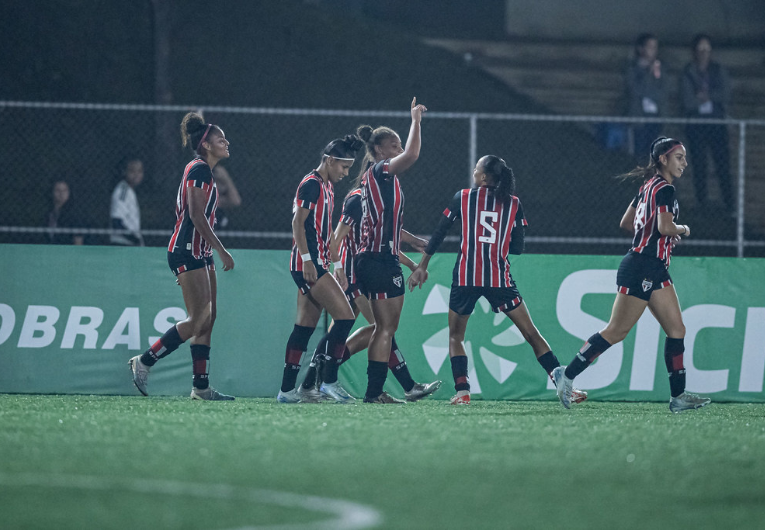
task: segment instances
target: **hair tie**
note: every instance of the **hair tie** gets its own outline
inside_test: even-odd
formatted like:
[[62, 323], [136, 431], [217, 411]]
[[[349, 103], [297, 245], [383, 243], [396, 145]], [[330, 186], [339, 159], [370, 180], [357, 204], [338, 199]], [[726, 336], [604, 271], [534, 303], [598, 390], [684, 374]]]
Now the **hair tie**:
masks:
[[196, 151], [200, 151], [199, 150], [202, 144], [206, 138], [212, 126], [211, 122], [209, 125], [208, 123], [205, 132], [199, 142], [196, 148]]

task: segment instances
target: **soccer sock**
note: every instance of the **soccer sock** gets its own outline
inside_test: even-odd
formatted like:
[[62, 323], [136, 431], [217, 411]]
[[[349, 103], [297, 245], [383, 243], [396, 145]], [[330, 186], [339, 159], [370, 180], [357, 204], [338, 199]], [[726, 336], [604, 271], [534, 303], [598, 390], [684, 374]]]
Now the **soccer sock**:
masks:
[[350, 319], [344, 320], [335, 320], [331, 330], [327, 335], [327, 354], [329, 358], [325, 364], [323, 376], [323, 382], [330, 384], [337, 382], [338, 369], [346, 349], [345, 345], [348, 335], [356, 320]]
[[392, 340], [392, 344], [391, 351], [388, 363], [389, 368], [406, 393], [408, 392], [413, 388], [415, 383], [412, 378], [405, 360], [399, 348], [398, 347], [394, 337]]
[[174, 325], [164, 333], [162, 337], [158, 340], [147, 350], [142, 354], [140, 359], [143, 364], [147, 366], [152, 366], [160, 359], [168, 355], [178, 348], [184, 342], [181, 338], [175, 325]]
[[668, 372], [671, 392], [671, 397], [677, 397], [685, 391], [686, 377], [686, 371], [684, 367], [683, 357], [684, 351], [684, 338], [671, 338], [667, 337], [665, 341], [665, 352], [664, 352], [666, 367]]
[[578, 353], [565, 370], [565, 376], [572, 380], [588, 367], [594, 360], [611, 346], [598, 332], [587, 340]]
[[288, 340], [285, 357], [285, 364], [281, 389], [282, 392], [288, 392], [295, 388], [297, 376], [300, 369], [300, 362], [303, 352], [305, 352], [310, 338], [315, 328], [311, 327], [301, 326], [296, 324]]
[[549, 376], [555, 368], [561, 366], [559, 361], [552, 351], [548, 351], [541, 356], [536, 359], [546, 372]]
[[469, 391], [470, 387], [468, 375], [468, 361], [467, 356], [461, 355], [450, 357], [453, 376], [455, 383], [455, 390], [460, 391], [464, 390]]
[[365, 397], [369, 399], [373, 399], [379, 396], [383, 392], [383, 388], [387, 375], [388, 366], [386, 362], [373, 361], [371, 359], [368, 363], [367, 373], [368, 377], [368, 384]]
[[209, 381], [208, 362], [210, 358], [210, 346], [199, 344], [191, 344], [191, 353], [193, 364], [193, 386], [198, 389], [206, 389], [209, 385]]

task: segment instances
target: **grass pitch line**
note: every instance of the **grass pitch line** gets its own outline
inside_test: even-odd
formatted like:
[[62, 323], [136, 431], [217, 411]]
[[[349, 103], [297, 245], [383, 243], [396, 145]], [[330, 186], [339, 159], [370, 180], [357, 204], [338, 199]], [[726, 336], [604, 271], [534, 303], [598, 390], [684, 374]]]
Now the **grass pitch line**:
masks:
[[204, 484], [165, 480], [108, 478], [93, 476], [25, 473], [17, 474], [0, 474], [0, 486], [30, 486], [69, 489], [90, 490], [116, 490], [150, 494], [160, 494], [203, 498], [208, 499], [235, 500], [280, 506], [288, 508], [299, 508], [315, 512], [333, 515], [332, 519], [301, 524], [296, 524], [236, 527], [227, 530], [299, 530], [308, 529], [333, 530], [337, 529], [352, 530], [371, 528], [379, 525], [382, 521], [382, 516], [378, 511], [370, 507], [344, 500], [223, 484]]

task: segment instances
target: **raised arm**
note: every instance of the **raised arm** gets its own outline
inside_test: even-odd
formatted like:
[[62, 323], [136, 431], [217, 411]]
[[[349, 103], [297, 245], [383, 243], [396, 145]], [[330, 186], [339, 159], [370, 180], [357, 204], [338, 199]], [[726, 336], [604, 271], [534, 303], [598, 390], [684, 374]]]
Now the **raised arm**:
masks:
[[427, 111], [427, 108], [423, 105], [416, 103], [416, 97], [412, 99], [411, 108], [411, 112], [412, 120], [404, 152], [392, 159], [389, 166], [389, 173], [399, 175], [411, 167], [417, 160], [420, 154], [421, 140], [420, 124], [423, 112]]

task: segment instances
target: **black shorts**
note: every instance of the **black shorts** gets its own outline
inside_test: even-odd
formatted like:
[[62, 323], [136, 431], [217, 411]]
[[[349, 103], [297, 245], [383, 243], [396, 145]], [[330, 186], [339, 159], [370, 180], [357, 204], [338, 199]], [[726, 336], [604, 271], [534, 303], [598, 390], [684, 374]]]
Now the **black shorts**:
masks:
[[368, 252], [357, 255], [355, 265], [361, 291], [370, 300], [393, 298], [403, 296], [405, 292], [403, 273], [397, 256], [386, 253], [372, 253]]
[[358, 283], [349, 283], [348, 287], [345, 291], [346, 298], [348, 299], [349, 303], [353, 301], [356, 298], [363, 295], [360, 284]]
[[208, 270], [215, 271], [214, 261], [212, 256], [199, 258], [194, 258], [192, 254], [188, 252], [168, 252], [168, 263], [171, 270], [175, 276], [188, 271], [204, 268], [207, 268]]
[[668, 286], [673, 283], [665, 264], [661, 259], [629, 251], [621, 262], [617, 272], [617, 282], [618, 292], [636, 297], [646, 301], [650, 300], [652, 292]]
[[470, 315], [474, 310], [476, 304], [481, 296], [485, 297], [490, 304], [495, 313], [505, 312], [513, 310], [521, 304], [523, 300], [515, 286], [509, 287], [482, 287], [460, 286], [452, 285], [449, 304], [449, 309], [460, 315]]
[[[307, 295], [309, 292], [311, 287], [315, 283], [309, 283], [305, 280], [303, 275], [303, 271], [291, 271], [291, 273], [293, 280], [303, 295]], [[321, 266], [316, 266], [317, 276], [317, 281], [325, 274], [329, 272]]]

